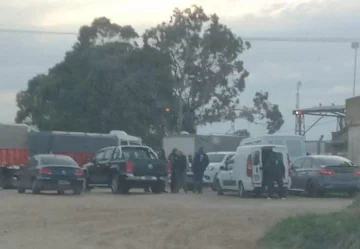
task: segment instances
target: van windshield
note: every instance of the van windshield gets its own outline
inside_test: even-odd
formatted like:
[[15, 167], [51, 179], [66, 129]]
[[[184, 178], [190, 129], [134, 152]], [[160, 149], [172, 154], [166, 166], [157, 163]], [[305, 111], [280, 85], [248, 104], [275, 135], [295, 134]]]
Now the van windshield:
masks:
[[208, 156], [210, 163], [217, 163], [222, 162], [225, 156], [225, 154], [208, 154]]

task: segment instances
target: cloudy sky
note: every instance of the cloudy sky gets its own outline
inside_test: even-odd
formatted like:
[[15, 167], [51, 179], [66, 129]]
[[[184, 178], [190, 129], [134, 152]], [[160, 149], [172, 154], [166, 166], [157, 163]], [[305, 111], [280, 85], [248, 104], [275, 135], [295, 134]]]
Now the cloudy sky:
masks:
[[[25, 29], [76, 32], [82, 24], [90, 24], [95, 17], [105, 16], [121, 25], [131, 24], [140, 33], [147, 28], [167, 20], [175, 7], [183, 8], [195, 4], [202, 5], [207, 13], [218, 13], [222, 22], [226, 24], [237, 34], [244, 37], [326, 37], [347, 38], [360, 37], [360, 2], [356, 0], [195, 0], [154, 0], [150, 1], [142, 0], [15, 0], [11, 1], [0, 1], [0, 29]], [[247, 89], [241, 97], [241, 104], [251, 104], [252, 97], [256, 91], [270, 91], [271, 102], [278, 103], [285, 119], [281, 133], [294, 133], [294, 117], [291, 113], [295, 106], [296, 83], [301, 80], [301, 107], [303, 108], [334, 103], [343, 105], [346, 98], [352, 96], [352, 88], [354, 64], [354, 52], [349, 43], [298, 43], [253, 41], [252, 49], [241, 55], [246, 67], [251, 74], [247, 81]], [[28, 80], [39, 73], [46, 73], [49, 67], [62, 60], [66, 51], [70, 49], [77, 37], [70, 36], [4, 33], [0, 31], [0, 122], [13, 122], [17, 109], [14, 97], [18, 91], [26, 88]], [[321, 134], [330, 139], [330, 132], [336, 130], [336, 119], [324, 119], [306, 135], [309, 140], [317, 139]], [[230, 123], [208, 125], [199, 129], [200, 133], [226, 133], [230, 128]], [[253, 135], [261, 135], [266, 131], [262, 125], [252, 125], [239, 120], [235, 125], [236, 129], [249, 129]], [[316, 118], [306, 117], [306, 126], [310, 126]], [[360, 93], [360, 79], [357, 93]]]

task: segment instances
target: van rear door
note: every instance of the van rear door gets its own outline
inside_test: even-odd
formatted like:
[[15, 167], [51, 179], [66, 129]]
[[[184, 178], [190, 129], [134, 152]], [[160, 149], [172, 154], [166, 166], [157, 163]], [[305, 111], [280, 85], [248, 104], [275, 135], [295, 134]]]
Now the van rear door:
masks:
[[286, 148], [282, 148], [274, 147], [273, 150], [277, 155], [277, 156], [281, 157], [285, 167], [285, 177], [283, 181], [284, 185], [284, 186], [288, 186], [290, 182], [289, 168], [290, 168], [289, 162], [289, 158], [287, 149]]
[[252, 180], [254, 187], [261, 187], [262, 185], [263, 180], [262, 177], [263, 177], [262, 170], [261, 150], [260, 148], [253, 151], [252, 156], [253, 160], [252, 161]]

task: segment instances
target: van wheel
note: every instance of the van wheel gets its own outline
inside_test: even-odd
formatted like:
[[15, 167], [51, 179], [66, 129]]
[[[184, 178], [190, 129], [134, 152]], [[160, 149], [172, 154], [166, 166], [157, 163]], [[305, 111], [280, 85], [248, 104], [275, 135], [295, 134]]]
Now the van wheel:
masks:
[[238, 196], [241, 198], [245, 197], [245, 192], [244, 187], [241, 181], [238, 183]]
[[216, 179], [216, 190], [218, 195], [223, 195], [224, 194], [222, 189], [221, 186], [219, 179]]

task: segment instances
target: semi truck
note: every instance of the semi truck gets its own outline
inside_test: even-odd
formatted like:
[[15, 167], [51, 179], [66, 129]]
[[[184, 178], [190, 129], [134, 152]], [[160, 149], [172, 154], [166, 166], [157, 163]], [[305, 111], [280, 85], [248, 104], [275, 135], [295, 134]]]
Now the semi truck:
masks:
[[18, 170], [22, 167], [26, 166], [28, 162], [28, 157], [37, 154], [52, 154], [67, 155], [71, 157], [81, 166], [89, 162], [90, 158], [94, 157], [95, 153], [104, 147], [122, 145], [142, 145], [142, 140], [140, 138], [126, 134], [124, 131], [112, 131], [108, 134], [74, 132], [52, 131], [34, 131], [29, 129], [27, 125], [17, 124], [0, 124], [0, 187], [5, 189], [14, 187], [17, 176]]
[[5, 124], [0, 124], [0, 186], [5, 189], [10, 188], [14, 185], [14, 179], [19, 169], [27, 164], [28, 160], [29, 153], [28, 148], [28, 126], [19, 124], [15, 125]]

